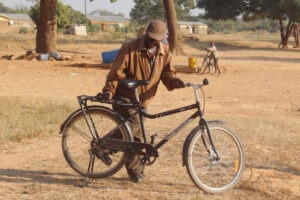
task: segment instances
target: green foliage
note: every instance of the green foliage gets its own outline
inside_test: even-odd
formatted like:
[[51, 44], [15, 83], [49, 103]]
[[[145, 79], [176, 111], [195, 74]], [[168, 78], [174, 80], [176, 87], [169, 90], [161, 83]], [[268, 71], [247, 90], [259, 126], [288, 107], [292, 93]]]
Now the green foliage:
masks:
[[204, 17], [214, 19], [235, 19], [239, 16], [243, 15], [243, 18], [249, 20], [253, 20], [266, 18], [273, 19], [279, 19], [283, 20], [288, 19], [291, 21], [300, 21], [300, 0], [225, 0], [197, 0], [197, 7], [204, 9], [205, 11]]
[[97, 33], [100, 32], [101, 28], [98, 24], [94, 24], [96, 25], [91, 25], [87, 26], [87, 32], [93, 33]]
[[23, 6], [21, 6], [17, 5], [15, 9], [14, 9], [4, 6], [4, 4], [0, 2], [0, 13], [14, 13], [23, 14], [27, 14], [29, 10], [28, 9], [27, 7]]
[[226, 34], [230, 33], [239, 32], [252, 31], [256, 31], [262, 29], [265, 31], [270, 32], [270, 33], [275, 32], [279, 30], [279, 26], [277, 22], [273, 20], [270, 20], [266, 19], [262, 20], [244, 21], [240, 19], [238, 20], [234, 20], [230, 19], [226, 20], [216, 20], [208, 19], [206, 20], [200, 20], [202, 21], [208, 25], [210, 34], [211, 33], [213, 33], [217, 32]]
[[135, 5], [133, 9], [131, 10], [130, 15], [131, 19], [135, 21], [139, 24], [146, 24], [150, 21], [154, 19], [157, 19], [164, 20], [164, 11], [163, 2], [160, 0], [147, 1], [141, 0], [134, 0]]
[[28, 7], [24, 6], [17, 5], [15, 8], [14, 13], [23, 14], [28, 14], [29, 10]]
[[[149, 1], [139, 0], [134, 0], [135, 5], [133, 9], [131, 10], [130, 15], [131, 19], [138, 24], [143, 25], [147, 24], [150, 20], [156, 19], [165, 20], [165, 11], [164, 7], [163, 0], [153, 0]], [[175, 3], [177, 16], [179, 19], [184, 16], [188, 15], [189, 11], [195, 7], [194, 1], [192, 0], [174, 0], [174, 5]]]
[[234, 19], [238, 16], [243, 13], [245, 4], [244, 0], [197, 0], [197, 7], [198, 7], [205, 10], [204, 18], [209, 18], [217, 20]]
[[[66, 5], [65, 5], [59, 0], [57, 2], [57, 23], [58, 29], [64, 29], [70, 24], [86, 24], [88, 23], [88, 19], [81, 13], [78, 11], [73, 10], [70, 6]], [[35, 23], [36, 24], [38, 24], [40, 11], [39, 1], [37, 1], [36, 4], [31, 7], [29, 11], [29, 15], [31, 18]]]
[[29, 29], [25, 27], [20, 27], [19, 32], [21, 34], [28, 34], [29, 33]]
[[40, 6], [38, 1], [36, 4], [32, 6], [29, 10], [29, 15], [35, 24], [38, 25], [39, 21]]
[[8, 7], [4, 6], [4, 5], [1, 1], [0, 3], [0, 12], [3, 13], [10, 13], [14, 12], [14, 10]]

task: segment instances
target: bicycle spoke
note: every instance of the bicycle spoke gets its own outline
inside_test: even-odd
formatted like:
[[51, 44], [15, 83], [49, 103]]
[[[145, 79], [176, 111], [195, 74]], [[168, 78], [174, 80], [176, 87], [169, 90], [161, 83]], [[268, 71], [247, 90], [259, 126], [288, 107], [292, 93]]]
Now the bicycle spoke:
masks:
[[85, 139], [89, 141], [93, 140], [92, 139], [92, 137], [90, 137], [82, 131], [77, 128], [73, 126], [71, 126], [72, 131], [73, 130]]
[[[120, 170], [128, 158], [128, 153], [119, 151], [119, 152], [108, 153], [108, 151], [101, 148], [97, 142], [93, 142], [93, 136], [90, 132], [85, 116], [82, 112], [78, 112], [75, 117], [71, 118], [63, 132], [63, 150], [66, 160], [75, 171], [84, 176], [88, 176], [90, 178], [102, 178], [110, 176]], [[90, 108], [85, 111], [85, 113], [89, 121], [90, 128], [99, 134], [102, 133], [108, 133], [116, 127], [119, 127], [122, 121], [105, 108]], [[118, 130], [120, 140], [127, 140], [129, 133], [124, 129]], [[92, 152], [92, 156], [89, 155], [89, 151]], [[100, 138], [104, 135], [99, 135]]]

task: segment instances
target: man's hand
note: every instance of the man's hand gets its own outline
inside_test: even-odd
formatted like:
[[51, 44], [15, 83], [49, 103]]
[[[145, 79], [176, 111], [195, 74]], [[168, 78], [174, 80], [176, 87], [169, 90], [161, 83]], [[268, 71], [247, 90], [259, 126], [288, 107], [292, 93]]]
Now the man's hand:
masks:
[[99, 93], [95, 96], [100, 99], [107, 100], [111, 100], [112, 98], [112, 96], [110, 92], [106, 91], [107, 92]]
[[181, 79], [177, 78], [175, 78], [172, 80], [172, 84], [173, 88], [184, 88], [184, 83]]

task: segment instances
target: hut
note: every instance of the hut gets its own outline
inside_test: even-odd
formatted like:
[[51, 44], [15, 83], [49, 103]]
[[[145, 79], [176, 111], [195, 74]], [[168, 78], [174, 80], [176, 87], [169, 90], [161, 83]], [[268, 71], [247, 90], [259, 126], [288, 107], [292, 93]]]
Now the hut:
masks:
[[200, 34], [204, 35], [207, 34], [208, 28], [209, 27], [205, 24], [201, 22], [195, 21], [178, 21], [178, 26], [181, 33], [188, 34]]
[[31, 30], [34, 29], [35, 25], [33, 21], [31, 19], [27, 14], [20, 14], [4, 13], [0, 13], [0, 33], [6, 33], [12, 31], [19, 31], [21, 27], [26, 28], [27, 28]]
[[102, 31], [107, 32], [115, 31], [115, 25], [117, 25], [122, 28], [123, 27], [127, 26], [129, 24], [130, 20], [121, 16], [103, 16], [91, 15], [87, 15], [87, 17], [91, 22], [92, 25], [98, 25], [100, 26]]

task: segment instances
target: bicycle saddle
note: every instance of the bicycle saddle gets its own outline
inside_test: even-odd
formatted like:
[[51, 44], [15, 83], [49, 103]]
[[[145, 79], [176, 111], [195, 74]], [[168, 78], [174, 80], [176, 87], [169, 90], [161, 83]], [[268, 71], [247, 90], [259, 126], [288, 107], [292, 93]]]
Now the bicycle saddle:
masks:
[[141, 80], [125, 79], [121, 79], [119, 82], [120, 86], [125, 87], [129, 89], [131, 88], [135, 88], [141, 85], [143, 85], [144, 86], [149, 84], [149, 81], [145, 80]]

